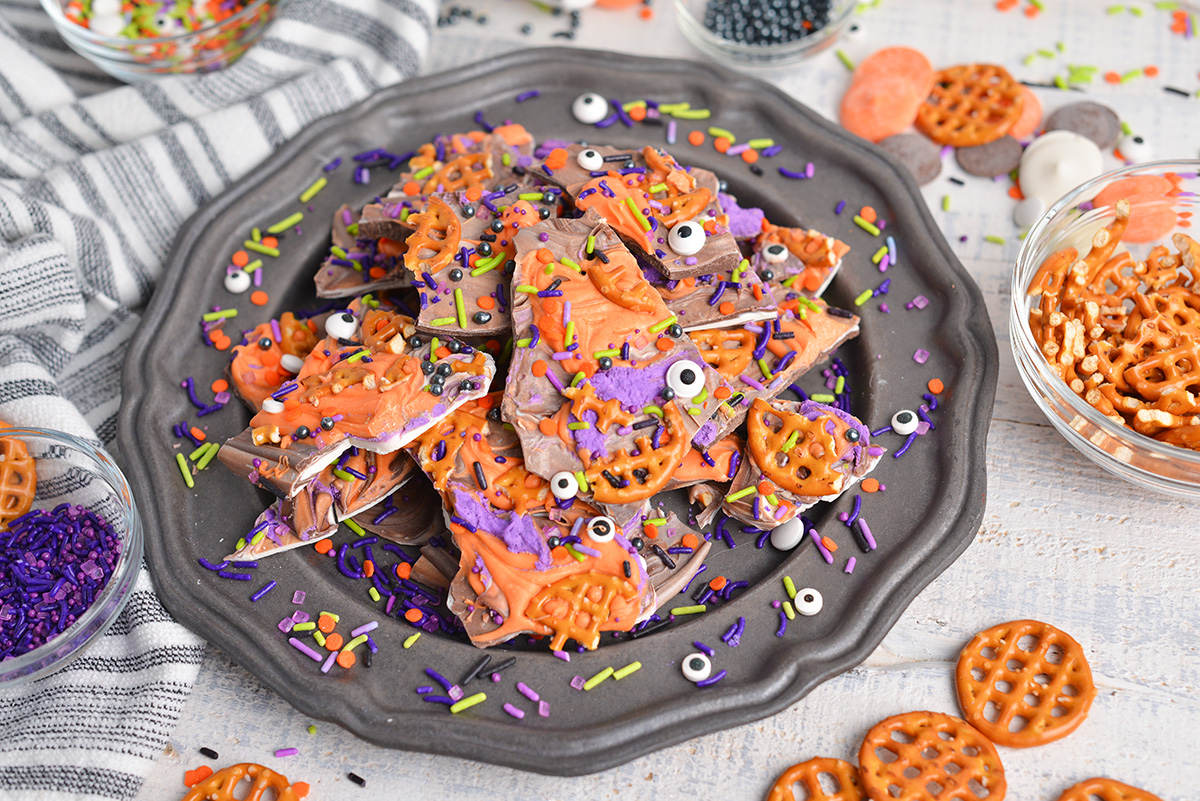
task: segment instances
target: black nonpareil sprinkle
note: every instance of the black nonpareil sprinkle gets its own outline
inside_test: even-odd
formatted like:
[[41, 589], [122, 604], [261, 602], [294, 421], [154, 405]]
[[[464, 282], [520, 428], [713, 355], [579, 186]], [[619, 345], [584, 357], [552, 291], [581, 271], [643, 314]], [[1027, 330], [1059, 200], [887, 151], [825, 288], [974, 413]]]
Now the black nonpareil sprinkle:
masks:
[[768, 45], [794, 41], [816, 32], [828, 24], [831, 13], [832, 0], [710, 0], [706, 9], [704, 23], [707, 29], [721, 38], [745, 44]]

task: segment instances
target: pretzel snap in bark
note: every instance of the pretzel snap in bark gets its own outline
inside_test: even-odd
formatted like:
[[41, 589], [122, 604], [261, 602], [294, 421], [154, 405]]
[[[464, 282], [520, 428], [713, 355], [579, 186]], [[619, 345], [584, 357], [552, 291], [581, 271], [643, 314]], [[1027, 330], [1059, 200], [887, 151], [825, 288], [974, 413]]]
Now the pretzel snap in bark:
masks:
[[1055, 741], [1073, 732], [1085, 719], [1096, 694], [1091, 672], [1080, 645], [1066, 633], [1048, 624], [1029, 619], [1001, 624], [977, 634], [961, 652], [956, 671], [956, 683], [959, 702], [966, 719], [995, 743], [1016, 748], [1036, 746]]
[[[840, 759], [819, 757], [792, 766], [780, 775], [767, 796], [767, 801], [797, 801], [792, 787], [798, 783], [804, 785], [809, 801], [863, 801], [867, 798], [858, 769], [855, 765]], [[830, 793], [825, 790], [820, 780], [822, 774], [829, 774], [837, 784], [838, 789]]]
[[756, 399], [748, 416], [746, 458], [742, 461], [725, 502], [725, 511], [743, 522], [762, 528], [773, 528], [793, 518], [819, 501], [834, 499], [872, 470], [883, 454], [883, 448], [871, 444], [868, 429], [852, 415], [830, 406], [809, 401], [801, 403], [777, 400], [771, 403]]
[[[1006, 791], [1004, 771], [995, 748], [989, 740], [963, 720], [937, 712], [911, 712], [887, 718], [868, 731], [859, 752], [859, 768], [865, 790], [873, 801], [1002, 801]], [[979, 795], [971, 784], [981, 788], [985, 794]]]

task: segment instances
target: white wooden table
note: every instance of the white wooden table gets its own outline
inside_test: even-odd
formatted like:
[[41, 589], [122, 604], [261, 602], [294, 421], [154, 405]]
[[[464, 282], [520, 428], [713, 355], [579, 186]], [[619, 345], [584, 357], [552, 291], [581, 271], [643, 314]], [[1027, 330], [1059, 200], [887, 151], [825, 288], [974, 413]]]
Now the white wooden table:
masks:
[[[1146, 495], [1094, 468], [1053, 431], [1022, 386], [1008, 345], [1008, 283], [1018, 247], [1006, 183], [968, 177], [961, 188], [946, 180], [958, 170], [952, 164], [924, 193], [959, 257], [983, 289], [1000, 348], [1000, 381], [988, 445], [989, 500], [982, 527], [969, 551], [917, 598], [865, 664], [821, 686], [788, 710], [770, 719], [699, 738], [587, 778], [548, 778], [462, 760], [379, 749], [325, 723], [309, 736], [310, 721], [212, 648], [170, 743], [137, 798], [159, 800], [180, 797], [184, 770], [206, 762], [195, 750], [204, 745], [220, 751], [221, 763], [258, 760], [312, 785], [312, 799], [366, 799], [401, 791], [408, 800], [701, 798], [740, 801], [763, 798], [778, 771], [817, 754], [853, 760], [865, 730], [887, 715], [918, 708], [956, 712], [952, 671], [958, 651], [974, 632], [1004, 620], [1031, 617], [1053, 622], [1083, 643], [1100, 691], [1089, 718], [1078, 731], [1059, 743], [1022, 751], [1002, 749], [1011, 799], [1052, 801], [1068, 785], [1092, 775], [1110, 775], [1174, 801], [1197, 798], [1200, 791], [1200, 592], [1200, 545], [1195, 506], [1171, 498]], [[843, 47], [856, 60], [884, 45], [905, 44], [924, 50], [936, 66], [985, 60], [1009, 66], [1018, 78], [1044, 82], [1065, 64], [1091, 64], [1121, 73], [1153, 63], [1162, 71], [1158, 80], [1139, 78], [1115, 88], [1100, 81], [1087, 90], [1152, 142], [1159, 157], [1197, 157], [1200, 101], [1166, 94], [1164, 83], [1194, 92], [1200, 85], [1200, 39], [1186, 40], [1169, 32], [1169, 14], [1137, 1], [1145, 16], [1107, 15], [1098, 0], [1045, 0], [1046, 14], [1029, 20], [1018, 10], [1003, 14], [985, 0], [886, 0], [863, 15], [864, 37]], [[520, 0], [460, 0], [490, 20], [437, 29], [429, 72], [521, 46], [569, 43], [551, 34], [567, 28], [567, 17], [552, 18]], [[585, 10], [576, 45], [649, 55], [701, 58], [675, 28], [673, 8], [656, 0], [654, 21], [642, 21], [635, 10]], [[804, 65], [763, 76], [831, 118], [849, 75], [830, 52]], [[1082, 98], [1078, 93], [1038, 91], [1047, 110]], [[1021, 66], [1026, 54], [1063, 42], [1064, 55]], [[276, 760], [276, 748], [300, 746], [300, 758]], [[1005, 246], [984, 242], [981, 232], [1005, 236]], [[346, 780], [349, 770], [367, 779], [366, 790]], [[940, 210], [944, 193], [953, 197], [950, 213]]]

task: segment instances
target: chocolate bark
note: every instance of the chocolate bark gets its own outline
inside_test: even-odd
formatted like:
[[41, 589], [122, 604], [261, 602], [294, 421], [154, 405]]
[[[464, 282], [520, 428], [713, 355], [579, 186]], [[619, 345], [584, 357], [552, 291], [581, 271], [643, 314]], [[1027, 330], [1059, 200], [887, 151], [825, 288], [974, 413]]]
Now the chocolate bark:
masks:
[[768, 223], [765, 230], [755, 239], [750, 259], [750, 266], [771, 290], [773, 296], [781, 303], [799, 296], [811, 299], [819, 298], [828, 286], [839, 269], [849, 248], [845, 243], [812, 229], [778, 227]]

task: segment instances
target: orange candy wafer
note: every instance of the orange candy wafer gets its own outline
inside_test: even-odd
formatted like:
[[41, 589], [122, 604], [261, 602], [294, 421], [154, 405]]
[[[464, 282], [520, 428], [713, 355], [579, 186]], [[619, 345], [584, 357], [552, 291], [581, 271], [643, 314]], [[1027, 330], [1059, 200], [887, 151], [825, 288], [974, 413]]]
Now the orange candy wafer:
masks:
[[839, 116], [842, 124], [848, 131], [872, 142], [876, 142], [906, 130], [913, 124], [924, 98], [910, 81], [900, 76], [881, 74], [869, 80], [856, 81], [842, 98]]

